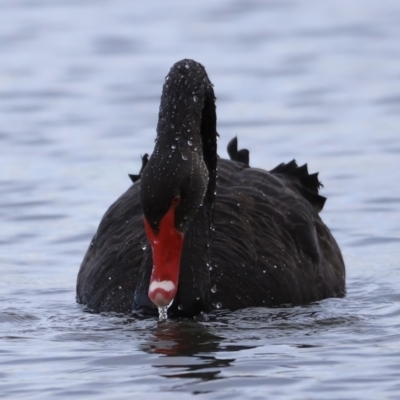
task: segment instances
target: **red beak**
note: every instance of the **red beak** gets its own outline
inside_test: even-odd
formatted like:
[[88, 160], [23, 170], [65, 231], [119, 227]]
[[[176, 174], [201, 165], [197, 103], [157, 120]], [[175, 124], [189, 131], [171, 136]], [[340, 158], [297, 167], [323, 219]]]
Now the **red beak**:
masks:
[[158, 234], [155, 234], [145, 217], [144, 222], [147, 236], [150, 242], [152, 248], [153, 262], [153, 267], [150, 280], [148, 296], [157, 307], [164, 307], [170, 304], [173, 300], [176, 294], [178, 287], [180, 264], [184, 235], [175, 228], [175, 208], [172, 204], [170, 208], [161, 221]]

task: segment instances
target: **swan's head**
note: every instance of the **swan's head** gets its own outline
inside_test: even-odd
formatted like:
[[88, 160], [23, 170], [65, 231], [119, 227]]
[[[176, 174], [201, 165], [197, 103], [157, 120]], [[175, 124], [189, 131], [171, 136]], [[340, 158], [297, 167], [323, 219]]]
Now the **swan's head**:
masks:
[[[163, 157], [157, 156], [157, 151], [154, 152], [143, 172], [141, 183], [141, 201], [143, 210], [145, 230], [152, 249], [153, 261], [153, 268], [149, 286], [149, 297], [157, 307], [162, 307], [171, 303], [177, 293], [181, 256], [185, 235], [189, 227], [192, 219], [203, 203], [208, 181], [208, 171], [203, 162], [196, 153], [191, 153], [177, 147], [175, 151], [177, 156], [171, 157]], [[184, 160], [182, 154], [187, 154]], [[159, 153], [165, 150], [159, 149]]]

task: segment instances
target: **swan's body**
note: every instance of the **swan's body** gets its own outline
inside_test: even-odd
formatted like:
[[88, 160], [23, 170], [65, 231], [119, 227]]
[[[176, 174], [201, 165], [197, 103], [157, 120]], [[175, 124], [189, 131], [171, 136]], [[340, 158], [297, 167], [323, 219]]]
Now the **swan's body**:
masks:
[[104, 216], [81, 265], [77, 286], [77, 300], [97, 312], [104, 311], [156, 313], [158, 307], [173, 301], [169, 309], [169, 315], [192, 315], [215, 308], [235, 309], [254, 306], [299, 305], [329, 297], [343, 296], [345, 289], [345, 269], [341, 253], [333, 237], [318, 215], [326, 199], [318, 195], [319, 183], [317, 174], [309, 175], [306, 166], [298, 167], [294, 161], [279, 166], [270, 172], [249, 167], [247, 150], [237, 151], [237, 141], [231, 142], [229, 152], [232, 160], [216, 159], [216, 123], [214, 97], [212, 87], [202, 66], [190, 60], [183, 60], [173, 66], [165, 84], [161, 104], [156, 147], [149, 161], [145, 158], [141, 174], [132, 177], [136, 182], [111, 206]]

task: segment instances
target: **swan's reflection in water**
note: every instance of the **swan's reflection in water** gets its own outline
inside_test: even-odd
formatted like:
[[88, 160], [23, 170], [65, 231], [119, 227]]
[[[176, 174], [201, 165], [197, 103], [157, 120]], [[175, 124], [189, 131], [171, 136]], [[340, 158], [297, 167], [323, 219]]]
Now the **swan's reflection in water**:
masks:
[[[253, 360], [262, 356], [263, 372], [257, 371], [256, 367], [248, 374], [254, 373], [253, 378], [257, 380], [260, 374], [265, 374], [265, 369], [276, 371], [299, 369], [303, 368], [304, 358], [300, 361], [295, 357], [299, 354], [293, 348], [305, 350], [321, 347], [315, 337], [338, 327], [343, 327], [354, 323], [354, 316], [342, 315], [337, 303], [343, 303], [344, 299], [331, 299], [321, 303], [317, 303], [307, 306], [270, 309], [256, 308], [240, 310], [233, 312], [220, 312], [209, 321], [183, 320], [169, 320], [156, 323], [152, 322], [147, 328], [139, 349], [149, 354], [159, 356], [151, 359], [150, 365], [157, 370], [158, 376], [169, 378], [187, 378], [187, 384], [193, 384], [193, 380], [205, 383], [234, 377], [238, 379], [246, 373], [247, 360]], [[207, 384], [207, 390], [216, 386]], [[223, 382], [217, 382], [218, 387]], [[267, 373], [264, 377], [269, 378]]]
[[[218, 379], [222, 369], [232, 366], [235, 360], [234, 358], [218, 358], [218, 351], [228, 350], [228, 348], [222, 345], [223, 338], [211, 333], [208, 327], [197, 322], [188, 320], [186, 321], [168, 321], [160, 322], [154, 330], [146, 343], [142, 344], [141, 350], [150, 353], [165, 356], [157, 358], [157, 362], [153, 366], [156, 368], [165, 369], [161, 372], [161, 376], [169, 378], [184, 378], [199, 379], [203, 381], [208, 381]], [[229, 352], [250, 348], [246, 346], [229, 346]]]

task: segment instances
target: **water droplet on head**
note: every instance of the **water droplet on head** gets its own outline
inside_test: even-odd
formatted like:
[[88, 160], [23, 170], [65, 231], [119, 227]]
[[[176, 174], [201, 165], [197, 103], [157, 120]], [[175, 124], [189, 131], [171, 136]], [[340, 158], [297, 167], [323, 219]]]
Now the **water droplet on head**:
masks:
[[191, 140], [187, 140], [189, 141], [187, 142], [189, 146], [193, 146], [191, 145], [193, 144]]
[[186, 161], [188, 158], [186, 155], [182, 154], [182, 159]]
[[173, 130], [174, 128], [174, 124], [172, 124], [170, 125]]
[[183, 308], [182, 304], [179, 304], [178, 307], [179, 310], [182, 310]]
[[197, 96], [193, 96], [193, 101], [196, 102], [197, 102], [198, 99]]
[[[142, 250], [146, 250], [146, 246], [147, 248], [146, 244], [144, 244], [141, 246]], [[111, 278], [110, 277], [110, 279], [111, 279]]]
[[110, 280], [113, 278], [109, 277], [109, 281]]
[[173, 150], [176, 149], [176, 145], [171, 145], [171, 147]]
[[222, 307], [222, 304], [219, 302], [216, 303], [216, 308], [219, 309]]
[[275, 264], [274, 266], [275, 270], [277, 267]]
[[185, 64], [185, 68], [188, 69], [191, 67], [187, 64]]
[[211, 291], [212, 293], [216, 293], [217, 291], [216, 285], [214, 285], [213, 287], [212, 285]]

